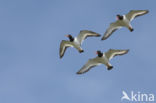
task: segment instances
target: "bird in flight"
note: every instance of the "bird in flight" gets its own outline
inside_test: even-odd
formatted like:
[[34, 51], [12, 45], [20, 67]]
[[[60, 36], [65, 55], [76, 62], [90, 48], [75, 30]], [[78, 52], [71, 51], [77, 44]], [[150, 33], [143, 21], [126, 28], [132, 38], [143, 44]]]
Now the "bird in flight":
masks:
[[114, 67], [109, 63], [109, 60], [118, 55], [123, 55], [127, 53], [128, 53], [129, 50], [128, 49], [126, 50], [121, 50], [109, 49], [107, 52], [103, 53], [100, 51], [99, 50], [96, 52], [98, 56], [92, 59], [89, 59], [87, 63], [76, 73], [78, 74], [82, 74], [87, 72], [92, 68], [98, 65], [102, 64], [106, 65], [107, 69], [110, 70]]
[[131, 25], [131, 21], [135, 18], [142, 15], [146, 14], [150, 11], [146, 10], [131, 10], [128, 14], [124, 15], [119, 15], [119, 14], [115, 17], [117, 17], [117, 21], [114, 22], [110, 24], [109, 28], [108, 28], [104, 34], [104, 35], [101, 40], [104, 40], [111, 36], [112, 33], [121, 28], [124, 27], [128, 28], [131, 32], [134, 30], [132, 26]]
[[73, 47], [77, 49], [80, 53], [84, 52], [84, 51], [81, 47], [82, 44], [84, 40], [88, 37], [97, 37], [101, 36], [101, 35], [95, 32], [87, 30], [81, 30], [78, 36], [76, 37], [74, 37], [71, 35], [70, 34], [66, 35], [69, 39], [69, 41], [63, 40], [62, 41], [60, 45], [60, 51], [59, 54], [61, 59], [63, 57], [65, 52], [68, 47]]

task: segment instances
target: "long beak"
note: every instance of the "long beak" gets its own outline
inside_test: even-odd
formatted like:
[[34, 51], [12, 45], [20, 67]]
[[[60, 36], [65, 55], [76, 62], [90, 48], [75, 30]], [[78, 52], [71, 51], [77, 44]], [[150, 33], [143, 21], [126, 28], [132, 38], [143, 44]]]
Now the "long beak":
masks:
[[119, 20], [119, 17], [117, 16], [116, 15], [116, 19]]
[[97, 54], [98, 54], [97, 50], [96, 53]]
[[69, 35], [66, 35], [64, 36], [69, 37]]

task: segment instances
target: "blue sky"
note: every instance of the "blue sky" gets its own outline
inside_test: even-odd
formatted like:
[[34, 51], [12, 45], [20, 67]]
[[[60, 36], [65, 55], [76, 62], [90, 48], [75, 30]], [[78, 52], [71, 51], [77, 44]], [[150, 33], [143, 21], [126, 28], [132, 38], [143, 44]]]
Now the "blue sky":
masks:
[[[144, 93], [152, 93], [156, 95], [156, 74], [155, 76], [156, 70], [155, 66], [156, 54], [155, 56], [156, 48], [155, 46], [156, 42], [155, 28], [156, 22], [155, 20], [156, 16], [155, 0], [78, 0], [26, 0], [1, 0], [0, 3], [0, 75], [0, 103], [96, 103], [120, 103], [123, 89], [128, 92], [132, 91]], [[124, 14], [133, 9], [148, 9], [151, 13], [135, 19], [132, 23], [134, 30], [131, 34], [128, 29], [124, 28], [115, 32], [110, 38], [104, 41], [99, 40], [102, 38], [89, 38], [84, 41], [82, 47], [86, 52], [80, 55], [75, 49], [71, 48], [67, 50], [63, 59], [59, 59], [59, 47], [61, 40], [68, 40], [64, 35], [69, 33], [76, 37], [80, 30], [91, 30], [103, 34], [111, 22], [116, 20], [116, 14]], [[113, 70], [107, 71], [106, 67], [103, 65], [96, 67], [83, 75], [76, 75], [76, 72], [86, 63], [88, 59], [96, 56], [95, 51], [97, 50], [106, 51], [111, 48], [114, 49], [130, 49], [129, 53], [123, 56], [117, 57], [111, 60], [111, 64], [114, 66]]]

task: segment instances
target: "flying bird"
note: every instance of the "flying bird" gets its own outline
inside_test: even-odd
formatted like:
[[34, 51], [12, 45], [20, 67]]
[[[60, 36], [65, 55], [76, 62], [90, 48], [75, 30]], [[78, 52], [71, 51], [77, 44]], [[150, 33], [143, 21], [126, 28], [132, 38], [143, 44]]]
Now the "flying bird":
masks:
[[124, 15], [119, 15], [119, 14], [115, 16], [117, 17], [117, 21], [110, 24], [109, 28], [108, 28], [104, 34], [104, 35], [101, 40], [105, 40], [106, 39], [110, 36], [111, 36], [112, 33], [121, 28], [124, 27], [128, 28], [131, 32], [134, 30], [132, 26], [131, 25], [131, 21], [135, 18], [142, 15], [146, 14], [150, 11], [146, 10], [131, 10], [128, 14]]
[[67, 35], [66, 35], [69, 39], [69, 41], [63, 40], [62, 41], [60, 45], [60, 51], [59, 54], [61, 59], [63, 57], [65, 52], [68, 47], [73, 47], [77, 49], [80, 53], [84, 52], [84, 51], [81, 47], [82, 44], [84, 40], [88, 37], [97, 37], [101, 36], [101, 35], [95, 32], [87, 30], [81, 30], [78, 36], [74, 38], [73, 36], [69, 34]]
[[110, 70], [114, 67], [109, 63], [109, 60], [118, 55], [122, 55], [128, 53], [129, 50], [128, 49], [126, 50], [121, 50], [109, 49], [107, 52], [103, 53], [102, 52], [98, 50], [96, 53], [98, 56], [92, 59], [89, 59], [87, 63], [76, 73], [78, 74], [82, 74], [87, 72], [92, 68], [98, 65], [102, 64], [106, 65], [107, 69]]

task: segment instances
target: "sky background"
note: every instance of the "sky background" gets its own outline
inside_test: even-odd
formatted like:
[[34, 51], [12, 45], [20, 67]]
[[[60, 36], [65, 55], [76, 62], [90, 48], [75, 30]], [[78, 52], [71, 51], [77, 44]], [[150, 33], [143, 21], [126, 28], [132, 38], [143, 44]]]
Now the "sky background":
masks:
[[[156, 95], [156, 68], [155, 64], [156, 56], [156, 36], [155, 32], [156, 18], [156, 0], [63, 0], [1, 0], [0, 3], [0, 103], [96, 103], [130, 103], [126, 101], [121, 102], [122, 92], [124, 90], [129, 94], [132, 90], [137, 93], [138, 91], [142, 93], [152, 93]], [[72, 34], [73, 36], [77, 36], [80, 30], [91, 30], [99, 33], [103, 35], [110, 23], [116, 21], [116, 14], [127, 14], [131, 9], [137, 10], [146, 9], [150, 10], [149, 14], [139, 17], [132, 22], [132, 25], [135, 31], [131, 32], [125, 28], [116, 31], [111, 37], [104, 41], [101, 41], [101, 38], [87, 38], [84, 42], [82, 46], [85, 52], [81, 54], [78, 53], [76, 49], [69, 48], [62, 59], [59, 58], [59, 48], [61, 40], [69, 40], [64, 36], [67, 34]], [[82, 75], [76, 75], [76, 72], [86, 63], [88, 59], [96, 57], [95, 50], [100, 50], [104, 52], [110, 49], [130, 49], [129, 53], [123, 56], [116, 57], [110, 61], [114, 68], [109, 72], [103, 64]]]

